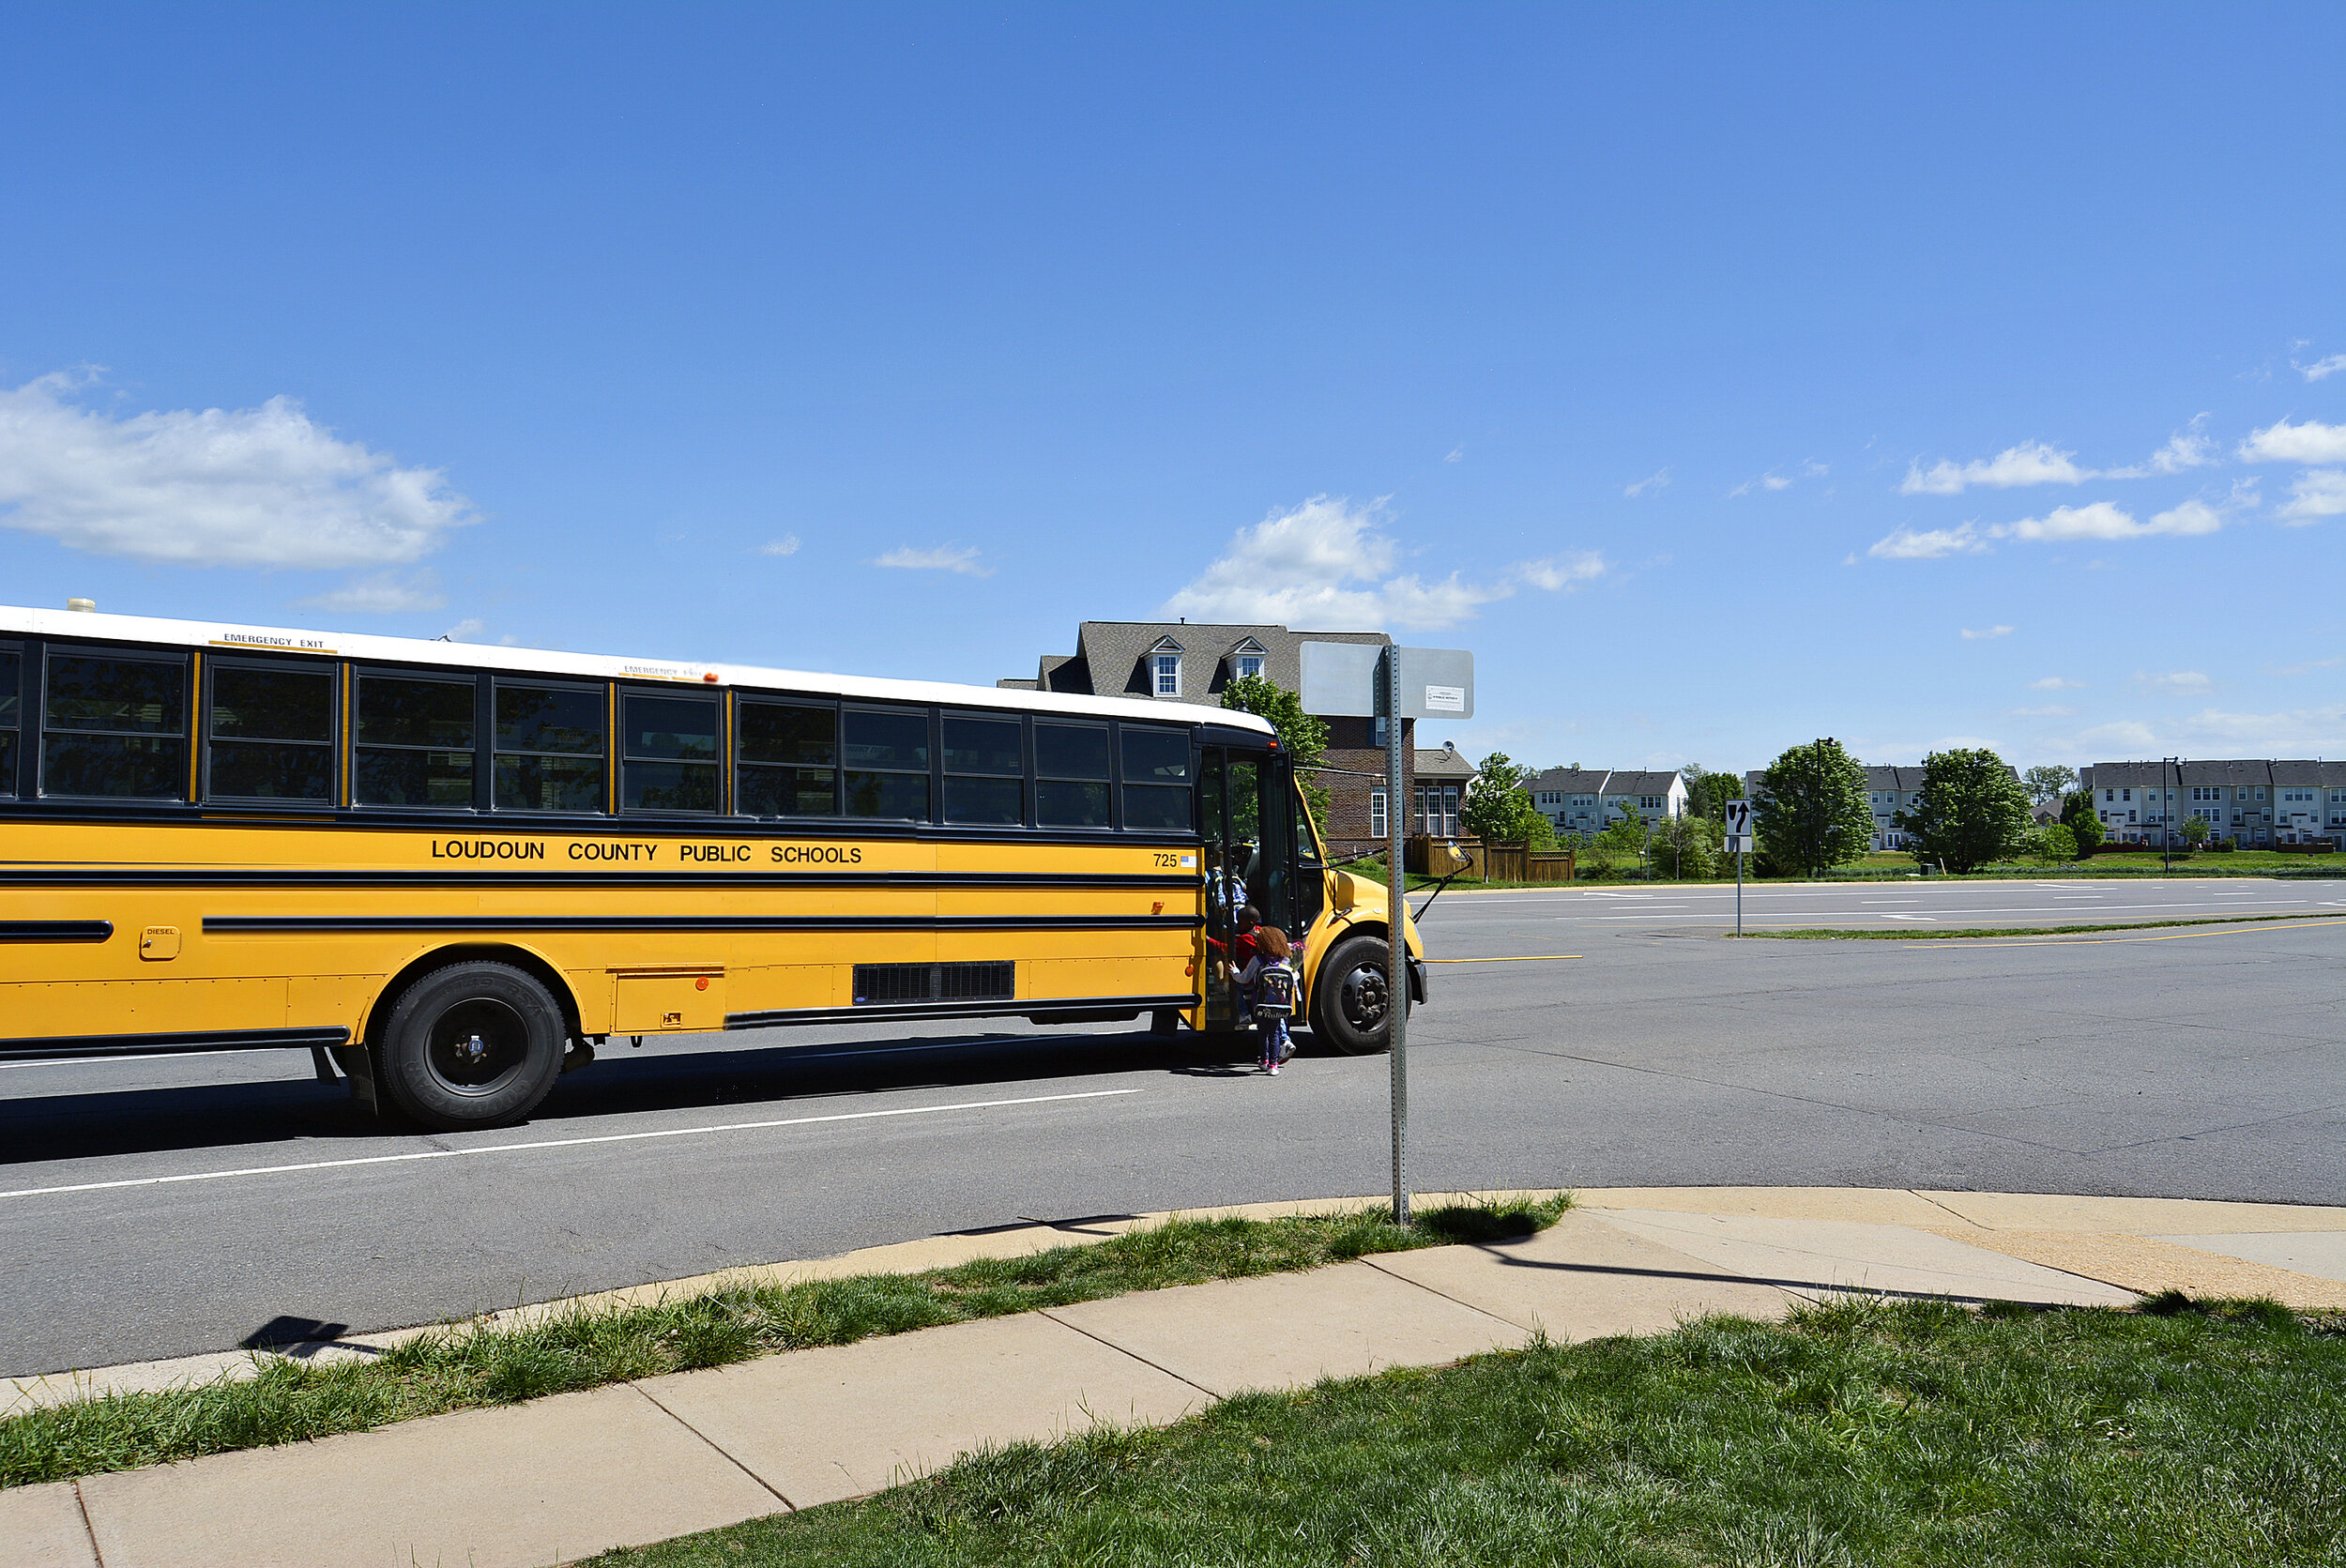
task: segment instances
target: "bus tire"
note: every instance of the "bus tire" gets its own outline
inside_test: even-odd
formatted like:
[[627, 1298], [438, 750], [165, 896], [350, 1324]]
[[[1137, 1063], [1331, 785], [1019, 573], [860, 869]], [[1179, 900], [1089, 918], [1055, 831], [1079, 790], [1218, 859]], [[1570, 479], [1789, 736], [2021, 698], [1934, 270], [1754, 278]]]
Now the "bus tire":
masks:
[[1314, 987], [1312, 1027], [1315, 1037], [1345, 1054], [1361, 1056], [1389, 1049], [1389, 948], [1385, 939], [1362, 934], [1340, 942], [1321, 964]]
[[536, 979], [511, 965], [468, 961], [431, 971], [415, 981], [400, 997], [388, 1014], [381, 1047], [382, 1088], [399, 1109], [434, 1131], [457, 1131], [519, 1121], [542, 1101], [561, 1071], [568, 1030], [560, 1006]]

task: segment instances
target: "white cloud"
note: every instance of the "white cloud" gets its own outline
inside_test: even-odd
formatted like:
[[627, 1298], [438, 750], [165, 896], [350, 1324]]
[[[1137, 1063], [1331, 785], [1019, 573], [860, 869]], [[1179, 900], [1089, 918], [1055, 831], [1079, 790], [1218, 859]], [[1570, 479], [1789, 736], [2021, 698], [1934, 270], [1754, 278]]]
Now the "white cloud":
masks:
[[[476, 617], [468, 617], [460, 621], [440, 634], [439, 640], [457, 642], [476, 641], [485, 630], [485, 622]], [[509, 643], [512, 640], [509, 638], [505, 640]]]
[[1757, 487], [1772, 492], [1778, 492], [1789, 488], [1800, 478], [1824, 477], [1829, 471], [1828, 465], [1808, 459], [1790, 477], [1774, 469], [1743, 482], [1728, 493], [1730, 497], [1744, 495]]
[[1968, 522], [1949, 529], [1917, 530], [1903, 526], [1871, 545], [1866, 553], [1871, 557], [1892, 559], [1932, 559], [1958, 554], [1986, 552], [1988, 546], [1978, 538], [1974, 525]]
[[2277, 515], [2286, 524], [2303, 525], [2325, 517], [2346, 514], [2346, 469], [2322, 468], [2302, 471], [2292, 480], [2292, 500], [2279, 507]]
[[346, 614], [391, 614], [439, 609], [447, 602], [434, 573], [427, 569], [410, 573], [384, 571], [355, 578], [337, 588], [297, 601], [297, 606]]
[[253, 409], [151, 412], [118, 419], [77, 405], [69, 396], [93, 377], [53, 373], [0, 394], [0, 524], [45, 536], [91, 554], [156, 563], [332, 570], [409, 563], [438, 548], [449, 530], [475, 520], [469, 502], [447, 488], [443, 471], [407, 467], [312, 422], [294, 401], [279, 396]]
[[2293, 665], [2277, 669], [2274, 673], [2283, 677], [2302, 676], [2314, 670], [2337, 667], [2343, 662], [2338, 656], [2325, 659], [2308, 661]]
[[1987, 640], [2002, 638], [2012, 634], [2017, 628], [2001, 624], [1981, 630], [1961, 629], [1960, 635], [1965, 640]]
[[2186, 694], [2206, 691], [2213, 683], [2205, 674], [2194, 671], [2181, 671], [2156, 675], [2137, 672], [2134, 678], [2139, 682], [2171, 694]]
[[2052, 691], [2083, 689], [2087, 683], [2063, 677], [2048, 677], [2030, 683], [2029, 690]]
[[1380, 502], [1358, 507], [1345, 498], [1320, 495], [1238, 532], [1223, 554], [1165, 602], [1163, 613], [1198, 620], [1284, 624], [1296, 629], [1443, 628], [1471, 618], [1483, 604], [1511, 597], [1519, 584], [1561, 589], [1602, 573], [1602, 559], [1590, 554], [1519, 564], [1509, 580], [1490, 585], [1469, 584], [1457, 573], [1433, 583], [1399, 571], [1400, 550], [1384, 533]]
[[2346, 703], [2268, 713], [2241, 713], [2205, 708], [2185, 721], [2176, 740], [2182, 744], [2234, 755], [2289, 756], [2334, 755], [2346, 747]]
[[2285, 419], [2271, 426], [2252, 433], [2238, 448], [2243, 461], [2323, 464], [2346, 462], [2346, 424], [2326, 425], [2311, 420], [2292, 426]]
[[1608, 569], [1600, 552], [1592, 551], [1518, 563], [1511, 569], [1512, 576], [1530, 586], [1547, 591], [1571, 591], [1582, 584], [1602, 576]]
[[1446, 464], [1456, 464], [1462, 462], [1465, 454], [1462, 443], [1452, 449], [1445, 456], [1443, 460]]
[[2076, 716], [2079, 710], [2072, 707], [2052, 705], [2040, 707], [2019, 708], [2010, 710], [2014, 716], [2035, 718], [2066, 718]]
[[1650, 490], [1665, 489], [1670, 482], [1670, 472], [1667, 465], [1643, 480], [1623, 486], [1623, 495], [1634, 499]]
[[2316, 382], [2346, 370], [2346, 354], [2337, 354], [2305, 365], [2294, 365], [2307, 382]]
[[2034, 541], [2053, 541], [2077, 540], [2121, 540], [2161, 535], [2194, 536], [2217, 532], [2223, 526], [2223, 513], [2196, 498], [2141, 523], [2113, 502], [2102, 501], [2077, 508], [2058, 507], [2042, 518], [2029, 518], [1989, 528], [1990, 536]]
[[1960, 464], [1942, 460], [1926, 471], [1915, 462], [1899, 487], [1902, 494], [1955, 495], [1971, 486], [2007, 488], [2045, 483], [2079, 483], [2093, 476], [2074, 464], [2072, 453], [2061, 451], [2043, 442], [2028, 442], [2007, 449], [1994, 458]]
[[2144, 751], [2158, 745], [2156, 733], [2149, 726], [2139, 722], [2121, 721], [2093, 727], [2081, 732], [2078, 738], [2081, 747], [2101, 746], [2123, 750]]
[[926, 550], [900, 545], [867, 563], [879, 568], [909, 570], [933, 570], [982, 578], [993, 576], [994, 569], [978, 565], [979, 550], [975, 547], [946, 546]]
[[2127, 479], [2173, 474], [2206, 465], [2217, 461], [2213, 440], [2204, 434], [2210, 415], [2202, 413], [2194, 418], [2185, 430], [2174, 433], [2167, 443], [2149, 457], [2144, 464], [2107, 470], [2099, 478]]
[[760, 546], [758, 553], [767, 556], [785, 557], [797, 554], [800, 547], [800, 537], [794, 534], [788, 534], [777, 540], [771, 540]]

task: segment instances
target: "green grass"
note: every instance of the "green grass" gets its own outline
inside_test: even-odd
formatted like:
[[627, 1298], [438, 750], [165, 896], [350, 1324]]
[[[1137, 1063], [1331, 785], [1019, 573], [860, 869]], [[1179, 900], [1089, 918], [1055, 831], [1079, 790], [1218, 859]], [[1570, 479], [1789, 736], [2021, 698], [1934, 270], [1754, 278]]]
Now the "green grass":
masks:
[[1712, 1318], [1668, 1334], [1492, 1354], [1443, 1371], [1400, 1371], [1290, 1393], [1246, 1394], [1165, 1430], [1103, 1429], [1047, 1447], [1023, 1445], [981, 1454], [867, 1500], [817, 1508], [593, 1560], [602, 1568], [968, 1564], [1590, 1565], [1593, 1568], [1856, 1568], [1860, 1565], [2310, 1565], [2346, 1560], [2346, 1324], [2299, 1319], [2270, 1302], [2198, 1305], [2169, 1298], [2140, 1313], [1857, 1302], [1807, 1311], [1780, 1325]]
[[1902, 928], [1893, 929], [1802, 928], [1775, 931], [1747, 931], [1733, 939], [1853, 940], [1915, 940], [2053, 936], [2140, 930], [2165, 927], [2245, 924], [2281, 921], [2294, 922], [2346, 919], [2346, 914], [2309, 913], [2279, 915], [2180, 918], [2125, 922], [1998, 928]]
[[1571, 1203], [1569, 1197], [1450, 1206], [1417, 1214], [1410, 1229], [1396, 1228], [1378, 1208], [1272, 1220], [1176, 1220], [1104, 1241], [906, 1275], [876, 1274], [722, 1291], [644, 1307], [565, 1312], [536, 1324], [508, 1329], [461, 1323], [419, 1335], [367, 1362], [322, 1366], [275, 1360], [256, 1378], [155, 1393], [114, 1394], [0, 1419], [0, 1486], [23, 1485], [326, 1436], [465, 1408], [497, 1405], [767, 1354], [1204, 1281], [1309, 1269], [1373, 1254], [1531, 1234], [1551, 1224]]

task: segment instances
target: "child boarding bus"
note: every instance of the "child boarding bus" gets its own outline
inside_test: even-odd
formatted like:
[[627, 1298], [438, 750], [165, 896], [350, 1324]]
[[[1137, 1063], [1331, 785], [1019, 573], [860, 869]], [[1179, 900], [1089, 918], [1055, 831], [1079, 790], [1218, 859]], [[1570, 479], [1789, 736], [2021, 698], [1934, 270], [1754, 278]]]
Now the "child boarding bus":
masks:
[[[1270, 725], [1255, 716], [1207, 707], [102, 615], [0, 608], [0, 1060], [248, 1048], [310, 1049], [324, 1078], [339, 1068], [361, 1103], [447, 1131], [521, 1119], [609, 1039], [793, 1024], [1019, 1016], [1040, 1024], [1150, 1019], [1156, 1031], [1242, 1027], [1221, 953], [1239, 905], [1309, 942], [1302, 1014], [1318, 1040], [1350, 1053], [1386, 1045], [1388, 904], [1379, 886], [1330, 868]], [[1424, 995], [1415, 933], [1408, 931], [1412, 1000]]]

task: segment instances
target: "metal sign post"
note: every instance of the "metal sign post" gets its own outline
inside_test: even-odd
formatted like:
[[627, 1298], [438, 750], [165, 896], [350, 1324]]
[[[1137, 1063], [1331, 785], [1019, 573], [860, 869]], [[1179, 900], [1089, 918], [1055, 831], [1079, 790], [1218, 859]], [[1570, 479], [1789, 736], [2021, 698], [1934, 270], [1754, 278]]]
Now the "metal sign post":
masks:
[[1727, 847], [1735, 853], [1737, 865], [1736, 917], [1736, 935], [1743, 936], [1743, 892], [1744, 854], [1750, 845], [1750, 802], [1747, 799], [1725, 802]]
[[[1320, 717], [1344, 716], [1380, 718], [1386, 721], [1386, 768], [1389, 930], [1387, 1012], [1391, 1059], [1393, 1216], [1398, 1225], [1410, 1224], [1407, 1151], [1408, 1128], [1406, 1028], [1409, 996], [1405, 856], [1407, 824], [1405, 722], [1437, 717], [1470, 721], [1474, 712], [1473, 655], [1467, 651], [1307, 640], [1301, 644], [1301, 699], [1305, 711]], [[1406, 661], [1414, 685], [1404, 686], [1402, 666]]]
[[1401, 649], [1389, 647], [1384, 653], [1384, 708], [1387, 733], [1389, 929], [1388, 1016], [1390, 1021], [1393, 1218], [1395, 1225], [1409, 1225], [1409, 1190], [1407, 1170], [1407, 1080], [1406, 1030], [1409, 993], [1408, 956], [1405, 931], [1406, 902], [1405, 845], [1406, 819]]

